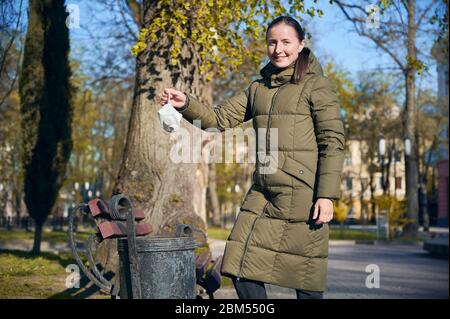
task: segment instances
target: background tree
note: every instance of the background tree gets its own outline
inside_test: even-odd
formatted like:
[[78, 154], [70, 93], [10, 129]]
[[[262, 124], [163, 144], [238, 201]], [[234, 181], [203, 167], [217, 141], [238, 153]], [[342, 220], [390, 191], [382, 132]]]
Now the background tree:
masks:
[[0, 109], [14, 89], [16, 85], [16, 81], [18, 76], [18, 71], [20, 59], [22, 51], [21, 38], [23, 30], [22, 6], [23, 2], [22, 0], [17, 3], [14, 1], [9, 0], [7, 1], [3, 1], [0, 10], [0, 76], [1, 80]]
[[20, 107], [18, 91], [18, 78], [21, 56], [22, 58], [24, 34], [23, 1], [19, 1], [5, 0], [0, 7], [0, 117], [1, 121], [0, 130], [0, 182], [2, 190], [0, 193], [0, 216], [8, 200], [16, 214], [17, 218], [24, 214], [23, 205], [23, 174], [19, 159], [20, 155], [20, 127], [16, 124], [20, 122]]
[[30, 215], [35, 221], [35, 234], [33, 248], [33, 252], [40, 253], [40, 247], [43, 223], [51, 211], [65, 176], [66, 166], [72, 147], [70, 126], [72, 114], [69, 79], [70, 75], [70, 68], [68, 63], [69, 43], [68, 30], [65, 23], [67, 15], [63, 1], [46, 1], [30, 0], [29, 5], [29, 17], [25, 48], [20, 77], [19, 88], [21, 101], [23, 152], [23, 162], [25, 170], [25, 201]]
[[[415, 100], [416, 76], [425, 70], [424, 57], [429, 55], [430, 50], [429, 36], [433, 35], [437, 39], [440, 29], [430, 24], [433, 17], [433, 8], [437, 7], [438, 1], [434, 0], [430, 1], [426, 4], [422, 3], [418, 4], [414, 0], [404, 1], [378, 1], [375, 9], [371, 1], [346, 1], [336, 0], [335, 2], [358, 35], [369, 39], [378, 48], [388, 55], [393, 61], [395, 66], [402, 74], [405, 85], [404, 133], [404, 137], [409, 139], [411, 143], [411, 155], [405, 155], [406, 170], [407, 213], [410, 221], [404, 229], [404, 236], [416, 236], [418, 228], [418, 166], [416, 133], [417, 127], [417, 108]], [[380, 19], [379, 27], [374, 25], [375, 21], [377, 14]]]
[[72, 62], [72, 67], [74, 74], [71, 79], [73, 86], [77, 87], [73, 100], [74, 113], [72, 123], [73, 148], [64, 189], [65, 193], [70, 194], [73, 190], [76, 194], [74, 199], [77, 203], [87, 198], [80, 198], [81, 192], [74, 190], [74, 184], [83, 185], [88, 182], [93, 196], [110, 196], [120, 163], [127, 127], [131, 97], [126, 86], [119, 84], [115, 80], [101, 79], [94, 86], [92, 78], [82, 74], [78, 63]]

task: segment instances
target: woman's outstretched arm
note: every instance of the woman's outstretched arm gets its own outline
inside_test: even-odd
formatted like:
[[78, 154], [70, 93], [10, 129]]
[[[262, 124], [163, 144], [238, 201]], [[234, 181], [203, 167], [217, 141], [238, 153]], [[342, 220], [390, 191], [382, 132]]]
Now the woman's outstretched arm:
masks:
[[222, 131], [226, 128], [232, 128], [250, 119], [249, 112], [247, 109], [248, 105], [249, 88], [230, 98], [222, 104], [215, 107], [209, 107], [202, 104], [192, 95], [181, 92], [167, 87], [161, 95], [162, 104], [168, 102], [168, 96], [170, 92], [172, 105], [181, 113], [185, 119], [192, 123], [195, 120], [201, 120], [201, 129], [216, 128]]

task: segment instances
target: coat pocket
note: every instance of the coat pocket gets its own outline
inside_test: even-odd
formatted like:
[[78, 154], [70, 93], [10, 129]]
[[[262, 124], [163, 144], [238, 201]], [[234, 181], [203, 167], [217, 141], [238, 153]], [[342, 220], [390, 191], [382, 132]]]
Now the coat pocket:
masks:
[[241, 204], [240, 210], [242, 211], [246, 211], [251, 212], [257, 215], [261, 214], [264, 208], [267, 203], [267, 200], [264, 195], [260, 188], [255, 184], [253, 184], [245, 196], [245, 197]]
[[286, 173], [292, 176], [306, 184], [311, 188], [314, 189], [315, 179], [315, 174], [309, 170], [306, 166], [295, 160], [289, 157], [286, 157], [286, 159], [283, 165], [282, 170]]

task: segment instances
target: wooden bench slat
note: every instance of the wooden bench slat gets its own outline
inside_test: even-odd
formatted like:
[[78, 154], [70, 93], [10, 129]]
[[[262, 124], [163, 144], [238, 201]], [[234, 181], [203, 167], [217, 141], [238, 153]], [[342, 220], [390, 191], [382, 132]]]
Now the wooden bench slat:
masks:
[[[127, 232], [126, 229], [126, 224], [122, 222], [112, 221], [106, 221], [98, 225], [99, 230], [103, 239], [112, 238], [126, 237]], [[152, 227], [148, 224], [142, 223], [140, 224], [136, 224], [135, 228], [136, 232], [136, 236], [144, 236], [150, 234], [152, 231]]]
[[[94, 218], [101, 217], [108, 218], [106, 219], [111, 219], [111, 215], [110, 213], [108, 204], [102, 200], [97, 198], [98, 199], [93, 199], [88, 202], [88, 206], [91, 213]], [[133, 214], [134, 216], [136, 221], [144, 220], [145, 216], [145, 212], [140, 209], [133, 209]]]

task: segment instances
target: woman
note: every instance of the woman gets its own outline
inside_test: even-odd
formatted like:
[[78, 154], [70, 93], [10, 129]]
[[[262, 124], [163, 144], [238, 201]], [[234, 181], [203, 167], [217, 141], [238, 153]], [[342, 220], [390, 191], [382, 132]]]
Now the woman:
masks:
[[305, 45], [303, 29], [294, 18], [283, 16], [276, 19], [269, 25], [266, 35], [268, 56], [270, 61], [260, 72], [262, 78], [252, 82], [247, 89], [216, 108], [205, 107], [192, 96], [167, 87], [160, 96], [162, 103], [166, 103], [170, 94], [172, 104], [190, 122], [200, 119], [202, 128], [214, 127], [224, 130], [251, 119], [257, 133], [259, 128], [278, 129], [278, 169], [273, 173], [265, 175], [258, 158], [253, 179], [253, 184], [242, 203], [240, 211], [226, 245], [221, 272], [232, 278], [239, 298], [267, 298], [264, 283], [268, 283], [296, 289], [297, 298], [322, 298], [326, 285], [329, 228], [327, 223], [333, 218], [333, 200], [339, 199], [340, 177], [343, 163], [344, 141], [344, 132], [339, 110], [339, 103], [334, 86], [325, 76], [317, 59]]

